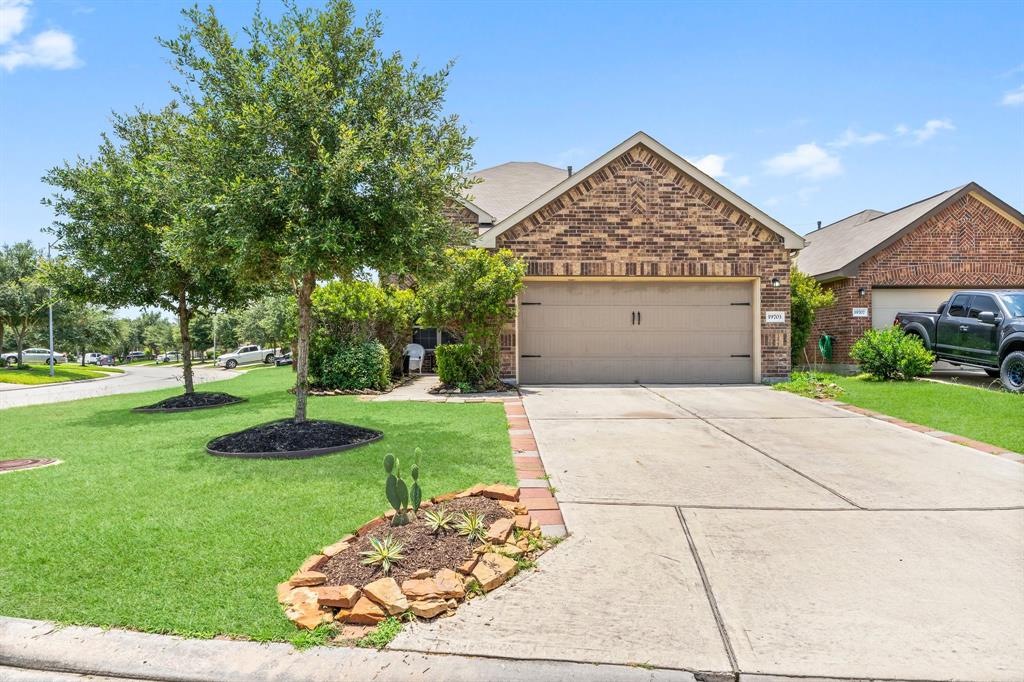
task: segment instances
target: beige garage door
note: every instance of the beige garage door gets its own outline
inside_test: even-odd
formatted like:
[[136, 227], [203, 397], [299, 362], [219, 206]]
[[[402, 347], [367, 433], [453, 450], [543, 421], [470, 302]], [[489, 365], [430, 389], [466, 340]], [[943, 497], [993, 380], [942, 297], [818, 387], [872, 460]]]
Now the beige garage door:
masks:
[[753, 288], [750, 282], [731, 283], [655, 282], [528, 282], [521, 298], [519, 322], [519, 375], [521, 383], [749, 383], [753, 381]]
[[873, 288], [871, 293], [872, 303], [872, 326], [876, 329], [882, 329], [891, 326], [897, 313], [901, 311], [908, 312], [916, 312], [921, 311], [934, 312], [941, 303], [949, 299], [956, 289], [938, 288], [905, 288], [895, 289]]

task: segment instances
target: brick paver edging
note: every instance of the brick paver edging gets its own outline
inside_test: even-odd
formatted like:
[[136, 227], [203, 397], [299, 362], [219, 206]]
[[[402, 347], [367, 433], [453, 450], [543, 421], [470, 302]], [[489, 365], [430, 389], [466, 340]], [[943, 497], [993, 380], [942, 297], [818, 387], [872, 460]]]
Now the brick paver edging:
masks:
[[1002, 447], [993, 445], [954, 434], [934, 429], [930, 427], [906, 421], [887, 415], [836, 400], [826, 399], [818, 399], [819, 402], [852, 412], [879, 420], [949, 442], [973, 448], [982, 452], [1006, 458], [1024, 465], [1024, 454], [1014, 452]]
[[529, 420], [521, 399], [517, 396], [503, 399], [505, 413], [507, 418], [515, 468], [520, 489], [520, 502], [526, 506], [531, 514], [541, 524], [543, 535], [560, 537], [566, 534], [565, 523], [556, 498], [550, 489], [550, 485]]

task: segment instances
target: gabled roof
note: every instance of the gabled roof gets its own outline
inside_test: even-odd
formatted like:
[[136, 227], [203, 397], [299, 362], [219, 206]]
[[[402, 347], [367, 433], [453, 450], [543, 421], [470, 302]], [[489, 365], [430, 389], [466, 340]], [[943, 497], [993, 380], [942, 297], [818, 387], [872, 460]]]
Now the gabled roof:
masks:
[[634, 134], [571, 176], [563, 175], [562, 179], [542, 193], [504, 217], [477, 239], [476, 245], [489, 248], [495, 247], [498, 236], [587, 178], [638, 144], [642, 144], [681, 170], [715, 194], [765, 227], [782, 236], [788, 249], [801, 249], [804, 245], [803, 238], [734, 193], [726, 187], [642, 131]]
[[949, 204], [968, 194], [974, 194], [1001, 213], [1018, 222], [1024, 220], [1022, 214], [975, 183], [971, 182], [887, 213], [870, 210], [860, 212], [805, 235], [807, 246], [798, 256], [798, 266], [800, 270], [821, 280], [836, 279], [855, 275], [860, 263], [891, 244], [939, 212]]
[[479, 214], [484, 213], [492, 220], [481, 220], [481, 222], [498, 222], [546, 191], [567, 177], [568, 170], [535, 162], [509, 162], [475, 172], [472, 177], [480, 181], [469, 189], [469, 200], [462, 203]]

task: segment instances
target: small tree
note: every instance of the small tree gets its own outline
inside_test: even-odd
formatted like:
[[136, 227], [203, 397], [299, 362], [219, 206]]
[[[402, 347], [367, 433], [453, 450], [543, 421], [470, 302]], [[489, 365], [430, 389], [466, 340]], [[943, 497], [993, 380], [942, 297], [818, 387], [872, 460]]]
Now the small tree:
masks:
[[[194, 393], [189, 325], [196, 308], [239, 301], [243, 295], [219, 253], [226, 247], [207, 241], [215, 214], [209, 203], [208, 175], [214, 174], [198, 132], [172, 105], [157, 114], [141, 112], [113, 118], [114, 139], [105, 136], [95, 159], [81, 159], [50, 170], [44, 179], [60, 191], [47, 201], [59, 218], [49, 231], [60, 239], [63, 258], [51, 267], [49, 281], [70, 299], [116, 307], [132, 305], [153, 306], [175, 314], [183, 357], [184, 393]], [[151, 351], [175, 342], [164, 329], [150, 330], [140, 339]]]
[[371, 14], [362, 27], [356, 25], [351, 1], [330, 0], [323, 10], [303, 9], [289, 3], [281, 19], [272, 22], [257, 11], [243, 41], [236, 40], [211, 10], [186, 10], [190, 24], [176, 40], [164, 41], [187, 84], [177, 91], [208, 132], [225, 181], [214, 200], [225, 213], [218, 223], [220, 241], [231, 244], [243, 274], [257, 283], [283, 278], [293, 283], [298, 309], [295, 422], [306, 420], [310, 338], [313, 330], [312, 295], [318, 280], [349, 278], [367, 268], [392, 274], [416, 273], [436, 262], [446, 245], [468, 241], [468, 235], [442, 216], [446, 202], [466, 190], [471, 141], [455, 116], [442, 116], [449, 66], [434, 74], [423, 74], [416, 63], [407, 65], [398, 53], [385, 57], [375, 45], [382, 32], [378, 14]]
[[798, 363], [814, 324], [817, 310], [832, 305], [835, 301], [834, 293], [830, 290], [824, 289], [817, 280], [793, 267], [790, 273], [791, 299], [791, 355], [794, 365]]
[[500, 334], [503, 325], [515, 319], [514, 299], [521, 290], [526, 264], [507, 249], [492, 253], [482, 249], [451, 249], [447, 252], [446, 275], [424, 287], [420, 292], [423, 320], [428, 325], [450, 330], [461, 336], [464, 342], [478, 348], [482, 375], [478, 378], [484, 385], [493, 385], [500, 380]]
[[0, 274], [4, 275], [0, 282], [0, 347], [3, 340], [3, 329], [10, 329], [15, 339], [18, 365], [22, 363], [22, 352], [27, 338], [36, 327], [44, 321], [48, 292], [41, 276], [40, 265], [42, 254], [32, 246], [31, 242], [27, 241], [4, 246], [0, 252]]

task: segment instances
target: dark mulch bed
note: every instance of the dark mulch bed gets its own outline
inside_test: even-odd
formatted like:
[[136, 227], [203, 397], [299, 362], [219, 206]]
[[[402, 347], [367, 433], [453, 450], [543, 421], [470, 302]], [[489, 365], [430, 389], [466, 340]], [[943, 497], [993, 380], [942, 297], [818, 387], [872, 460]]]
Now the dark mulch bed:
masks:
[[357, 426], [332, 421], [312, 420], [297, 423], [292, 419], [284, 419], [263, 424], [217, 438], [207, 443], [207, 452], [216, 455], [261, 458], [299, 458], [317, 456], [352, 448], [373, 442], [383, 437], [382, 432]]
[[[472, 548], [480, 543], [459, 535], [454, 529], [433, 535], [422, 519], [424, 510], [420, 510], [418, 519], [403, 526], [393, 527], [387, 524], [378, 526], [369, 531], [351, 546], [333, 557], [317, 570], [328, 575], [326, 585], [342, 585], [349, 584], [361, 587], [384, 576], [379, 567], [362, 564], [363, 552], [371, 549], [369, 537], [379, 538], [391, 534], [404, 545], [402, 552], [406, 558], [397, 564], [393, 565], [388, 575], [400, 583], [418, 570], [425, 569], [435, 572], [444, 568], [455, 569], [471, 555]], [[514, 516], [492, 499], [475, 496], [450, 500], [436, 506], [456, 513], [464, 511], [475, 511], [483, 514], [487, 525], [500, 518], [509, 518]]]
[[224, 393], [216, 392], [196, 392], [172, 397], [151, 405], [134, 408], [136, 412], [162, 412], [185, 411], [218, 407], [244, 402], [246, 399]]
[[480, 393], [492, 393], [515, 392], [519, 389], [515, 386], [504, 382], [500, 382], [494, 386], [475, 388], [470, 391], [462, 391], [457, 385], [439, 384], [429, 389], [428, 392], [434, 394], [443, 394], [472, 395]]

